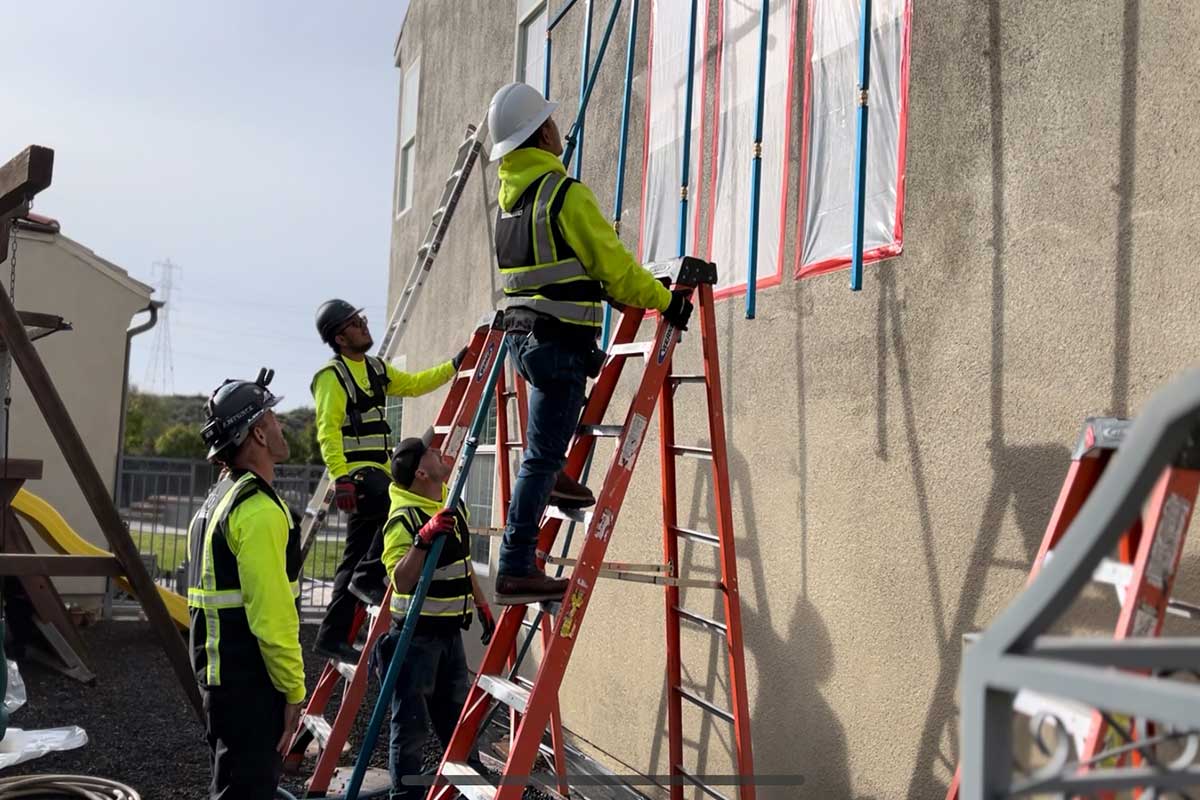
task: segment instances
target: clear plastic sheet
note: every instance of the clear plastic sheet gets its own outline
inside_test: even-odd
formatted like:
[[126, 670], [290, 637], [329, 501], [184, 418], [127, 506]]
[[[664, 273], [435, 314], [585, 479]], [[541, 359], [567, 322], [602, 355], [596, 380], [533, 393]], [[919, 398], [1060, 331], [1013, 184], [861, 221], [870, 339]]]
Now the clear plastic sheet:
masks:
[[85, 731], [76, 725], [67, 727], [28, 731], [18, 728], [9, 727], [0, 745], [0, 770], [38, 758], [50, 752], [69, 750], [84, 746], [88, 740]]
[[[853, 183], [856, 154], [856, 87], [858, 78], [860, 3], [855, 0], [810, 0], [806, 73], [801, 221], [803, 233], [797, 275], [816, 274], [850, 264], [853, 230]], [[903, 142], [906, 110], [908, 25], [912, 0], [873, 0], [864, 248], [871, 260], [899, 254], [902, 242]]]
[[[710, 222], [710, 258], [718, 267], [718, 289], [742, 286], [747, 282], [750, 227], [751, 167], [754, 139], [760, 41], [760, 3], [747, 0], [723, 0], [721, 17], [719, 57], [718, 113]], [[757, 276], [759, 285], [779, 277], [781, 271], [782, 209], [786, 180], [790, 93], [789, 76], [794, 38], [795, 0], [772, 0], [769, 11], [763, 118], [763, 139], [759, 210]]]
[[14, 660], [7, 659], [7, 683], [4, 704], [5, 709], [10, 715], [24, 705], [27, 700], [26, 689], [17, 664]]
[[[678, 256], [681, 171], [682, 164], [691, 0], [651, 0], [649, 83], [646, 106], [645, 157], [641, 217], [640, 256], [643, 263]], [[689, 202], [691, 209], [698, 208], [700, 130], [704, 49], [702, 42], [707, 3], [702, 0], [698, 6], [696, 56], [693, 91]]]

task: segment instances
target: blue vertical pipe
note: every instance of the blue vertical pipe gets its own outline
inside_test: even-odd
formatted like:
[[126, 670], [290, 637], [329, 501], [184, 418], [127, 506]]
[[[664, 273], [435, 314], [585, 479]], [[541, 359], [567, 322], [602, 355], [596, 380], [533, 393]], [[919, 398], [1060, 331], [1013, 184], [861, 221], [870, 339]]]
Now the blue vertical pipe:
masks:
[[[410, 644], [438, 561], [445, 543], [445, 536], [435, 541], [426, 557], [421, 574], [414, 591], [401, 633], [382, 683], [378, 700], [375, 705], [345, 795], [346, 800], [357, 800], [361, 786], [385, 717], [389, 711], [391, 698]], [[475, 413], [463, 451], [462, 464], [447, 499], [445, 508], [454, 509], [462, 496], [483, 428], [487, 418], [498, 377], [504, 366], [508, 337], [501, 337], [488, 375], [483, 394]], [[381, 608], [379, 614], [390, 613], [388, 608]]]
[[576, 139], [580, 131], [598, 75], [599, 69], [603, 61], [623, 0], [614, 0], [612, 10], [599, 46], [597, 50], [596, 59], [582, 96], [576, 118], [570, 130], [564, 140], [565, 145], [562, 160], [564, 165], [569, 164], [573, 156], [577, 143]]
[[544, 49], [544, 58], [542, 82], [542, 92], [544, 97], [548, 100], [550, 99], [550, 84], [551, 68], [552, 46], [552, 32], [550, 28], [547, 28]]
[[866, 177], [868, 134], [868, 109], [872, 7], [871, 0], [862, 0], [858, 86], [857, 139], [854, 192], [854, 223], [851, 277], [851, 291], [860, 291], [862, 286], [865, 216]]
[[689, 28], [689, 40], [683, 137], [683, 151], [681, 161], [681, 176], [678, 251], [677, 256], [686, 255], [687, 246], [688, 194], [690, 169], [691, 129], [692, 125], [694, 74], [698, 7], [698, 0], [691, 0]]
[[759, 237], [763, 126], [768, 35], [768, 24], [770, 9], [769, 0], [761, 0], [760, 15], [760, 34], [757, 81], [754, 140], [751, 164], [750, 217], [748, 256], [747, 288], [745, 312], [746, 319], [755, 319]]
[[[592, 43], [593, 15], [594, 9], [592, 0], [587, 0], [586, 7], [583, 40], [581, 51], [581, 64], [579, 98], [581, 107], [589, 76], [591, 47]], [[577, 180], [581, 177], [583, 151], [584, 127], [584, 114], [579, 114], [578, 142], [571, 176]]]
[[[622, 111], [619, 142], [613, 218], [614, 229], [620, 236], [620, 226], [623, 213], [623, 206], [628, 139], [632, 93], [632, 83], [634, 71], [639, 0], [634, 0], [631, 5], [623, 90]], [[602, 333], [602, 346], [606, 348], [611, 334], [612, 318], [612, 307], [606, 303]]]

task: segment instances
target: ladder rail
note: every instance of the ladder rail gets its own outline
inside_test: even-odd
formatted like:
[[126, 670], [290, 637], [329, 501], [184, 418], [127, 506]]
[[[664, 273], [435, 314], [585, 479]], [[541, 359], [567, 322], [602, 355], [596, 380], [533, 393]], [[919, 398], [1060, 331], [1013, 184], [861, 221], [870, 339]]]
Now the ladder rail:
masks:
[[[466, 135], [456, 154], [452, 175], [458, 173], [448, 198], [444, 192], [423, 244], [419, 249], [403, 290], [390, 315], [378, 351], [381, 358], [390, 359], [405, 330], [420, 289], [437, 256], [466, 184], [480, 156], [486, 125], [486, 118], [478, 125], [468, 125]], [[305, 508], [301, 528], [301, 565], [305, 563], [318, 533], [325, 523], [335, 490], [334, 482], [325, 470]]]
[[[670, 778], [670, 800], [683, 800], [684, 787], [678, 779], [682, 777], [683, 750], [682, 727], [682, 697], [674, 690], [682, 685], [682, 663], [680, 618], [677, 610], [681, 604], [679, 586], [666, 586], [664, 590], [666, 641], [666, 661], [665, 665], [667, 688], [664, 699], [667, 705], [668, 729], [668, 767]], [[675, 441], [674, 392], [666, 386], [659, 396], [660, 461], [663, 533], [663, 558], [666, 563], [680, 564], [678, 538], [675, 534], [678, 524], [677, 485], [677, 470], [672, 448]], [[668, 375], [672, 365], [668, 362]]]

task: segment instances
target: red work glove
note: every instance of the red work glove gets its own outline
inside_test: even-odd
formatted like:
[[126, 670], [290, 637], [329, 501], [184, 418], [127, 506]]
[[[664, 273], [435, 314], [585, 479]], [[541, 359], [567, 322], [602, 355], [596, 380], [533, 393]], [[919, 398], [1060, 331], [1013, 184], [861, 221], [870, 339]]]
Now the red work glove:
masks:
[[417, 549], [429, 550], [437, 539], [452, 532], [455, 526], [455, 518], [453, 512], [444, 508], [426, 522], [418, 532], [414, 544]]
[[344, 476], [337, 479], [335, 485], [335, 495], [334, 502], [338, 509], [347, 513], [351, 513], [355, 512], [357, 507], [356, 490], [355, 482], [348, 476]]
[[482, 629], [480, 640], [483, 645], [489, 645], [496, 628], [496, 622], [489, 606], [485, 603], [476, 602], [475, 607]]

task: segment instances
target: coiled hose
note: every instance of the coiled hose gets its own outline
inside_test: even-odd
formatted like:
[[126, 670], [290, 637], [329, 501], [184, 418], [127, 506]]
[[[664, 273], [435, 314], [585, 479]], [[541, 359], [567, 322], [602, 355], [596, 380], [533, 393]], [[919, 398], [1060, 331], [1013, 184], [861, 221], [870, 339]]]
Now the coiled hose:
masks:
[[10, 800], [14, 798], [40, 798], [51, 797], [84, 798], [84, 800], [141, 800], [140, 795], [133, 789], [119, 782], [107, 779], [82, 775], [30, 775], [0, 779], [0, 800]]

